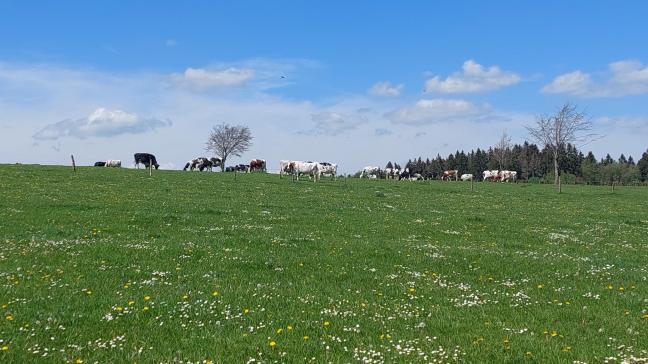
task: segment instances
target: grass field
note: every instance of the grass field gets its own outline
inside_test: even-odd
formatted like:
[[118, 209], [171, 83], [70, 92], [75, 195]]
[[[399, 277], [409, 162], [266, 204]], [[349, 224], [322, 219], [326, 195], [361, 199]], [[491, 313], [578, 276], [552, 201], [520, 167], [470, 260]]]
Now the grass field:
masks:
[[0, 169], [0, 318], [0, 363], [50, 362], [192, 362], [475, 362], [617, 362], [648, 358], [648, 188], [567, 187], [559, 197], [551, 186], [514, 184], [476, 183], [472, 193], [467, 183], [348, 180], [293, 183], [276, 175], [240, 174], [235, 182], [232, 174], [155, 171], [152, 178], [143, 170], [82, 168], [74, 175], [70, 168], [2, 165]]

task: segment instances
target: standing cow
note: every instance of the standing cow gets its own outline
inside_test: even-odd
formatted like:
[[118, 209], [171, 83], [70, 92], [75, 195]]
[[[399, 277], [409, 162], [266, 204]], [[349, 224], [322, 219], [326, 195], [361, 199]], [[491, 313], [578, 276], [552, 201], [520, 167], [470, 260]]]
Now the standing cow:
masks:
[[485, 181], [489, 180], [496, 181], [498, 178], [499, 180], [499, 170], [485, 170], [487, 171], [483, 171], [483, 181]]
[[458, 170], [447, 170], [443, 172], [442, 177], [441, 179], [450, 181], [452, 179], [458, 180]]
[[252, 161], [251, 159], [249, 166], [250, 172], [255, 171], [257, 170], [262, 172], [266, 172], [266, 161], [262, 159], [253, 159]]
[[109, 160], [105, 162], [104, 166], [107, 167], [113, 167], [120, 168], [121, 166], [121, 160]]
[[371, 166], [367, 166], [365, 167], [364, 167], [359, 177], [359, 178], [363, 178], [365, 177], [370, 178], [370, 176], [376, 176], [379, 174], [380, 168], [378, 167]]
[[327, 174], [331, 176], [333, 180], [337, 179], [337, 169], [338, 165], [333, 163], [323, 162], [319, 162], [319, 167], [318, 165], [319, 173], [320, 178], [321, 176], [322, 175]]
[[156, 158], [153, 154], [145, 153], [135, 153], [134, 156], [135, 164], [138, 169], [139, 169], [139, 163], [143, 164], [148, 169], [151, 165], [154, 166], [156, 170], [159, 168], [159, 164], [157, 162]]
[[94, 166], [97, 167], [104, 167], [106, 164], [106, 162], [102, 161], [98, 161], [94, 163]]
[[473, 174], [462, 174], [460, 178], [463, 181], [468, 181], [473, 180]]

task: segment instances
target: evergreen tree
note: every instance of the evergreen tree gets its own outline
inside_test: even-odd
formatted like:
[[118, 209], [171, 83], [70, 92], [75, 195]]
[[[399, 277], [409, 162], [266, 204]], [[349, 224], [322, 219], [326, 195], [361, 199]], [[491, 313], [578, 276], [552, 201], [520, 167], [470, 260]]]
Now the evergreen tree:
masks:
[[647, 151], [643, 153], [642, 157], [637, 163], [637, 167], [639, 171], [640, 180], [644, 182], [648, 181], [648, 149]]

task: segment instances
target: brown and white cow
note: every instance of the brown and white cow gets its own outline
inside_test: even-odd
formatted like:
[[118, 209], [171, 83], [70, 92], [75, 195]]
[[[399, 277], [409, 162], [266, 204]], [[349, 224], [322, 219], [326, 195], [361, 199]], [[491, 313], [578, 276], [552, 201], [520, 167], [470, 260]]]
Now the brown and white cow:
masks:
[[458, 171], [459, 170], [447, 170], [443, 172], [441, 179], [450, 181], [451, 179], [455, 179], [455, 181], [457, 181], [459, 176]]
[[501, 182], [505, 182], [514, 181], [516, 180], [517, 172], [518, 171], [513, 171], [503, 170], [499, 172], [499, 179]]
[[262, 159], [254, 159], [250, 161], [249, 166], [250, 172], [257, 170], [264, 172], [266, 171], [266, 161]]

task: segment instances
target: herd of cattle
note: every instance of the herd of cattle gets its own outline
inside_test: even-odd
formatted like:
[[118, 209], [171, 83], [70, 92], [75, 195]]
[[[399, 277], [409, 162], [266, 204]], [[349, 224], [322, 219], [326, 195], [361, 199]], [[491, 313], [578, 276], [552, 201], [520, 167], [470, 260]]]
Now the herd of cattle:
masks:
[[[360, 173], [359, 178], [371, 178], [375, 179], [382, 175], [387, 179], [410, 180], [418, 180], [433, 179], [430, 177], [425, 177], [419, 173], [411, 173], [408, 167], [401, 171], [399, 168], [387, 168], [382, 171], [379, 167], [367, 166]], [[517, 171], [499, 170], [488, 170], [483, 172], [482, 176], [484, 181], [499, 181], [504, 182], [515, 181], [517, 177]], [[440, 175], [440, 179], [448, 181], [453, 180], [457, 181], [460, 179], [463, 181], [470, 181], [474, 179], [474, 174], [462, 174], [460, 175], [458, 170], [446, 170]]]
[[[279, 173], [281, 178], [285, 173], [298, 180], [300, 176], [307, 176], [317, 182], [324, 175], [329, 175], [333, 179], [337, 179], [337, 164], [325, 162], [280, 160], [279, 165]], [[264, 159], [252, 159], [249, 164], [240, 164], [223, 168], [223, 160], [219, 158], [198, 157], [187, 162], [182, 171], [212, 171], [214, 167], [221, 167], [226, 172], [251, 172], [255, 171], [266, 172], [268, 167]], [[409, 180], [422, 180], [427, 179], [419, 173], [411, 173], [408, 167], [403, 170], [396, 168], [387, 168], [382, 171], [379, 167], [367, 166], [360, 173], [359, 177], [375, 179], [383, 176], [388, 179]], [[499, 181], [504, 182], [515, 181], [517, 177], [517, 171], [499, 170], [488, 170], [483, 172], [482, 177], [484, 181]], [[156, 158], [152, 153], [134, 153], [134, 161], [137, 168], [141, 164], [148, 168], [159, 168]], [[460, 174], [457, 169], [444, 171], [441, 176], [441, 180], [469, 181], [474, 179], [473, 174]], [[97, 161], [93, 166], [102, 167], [121, 167], [121, 160]]]

